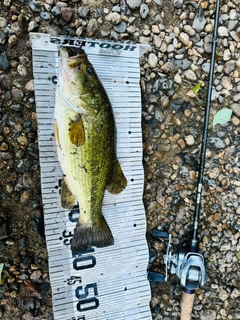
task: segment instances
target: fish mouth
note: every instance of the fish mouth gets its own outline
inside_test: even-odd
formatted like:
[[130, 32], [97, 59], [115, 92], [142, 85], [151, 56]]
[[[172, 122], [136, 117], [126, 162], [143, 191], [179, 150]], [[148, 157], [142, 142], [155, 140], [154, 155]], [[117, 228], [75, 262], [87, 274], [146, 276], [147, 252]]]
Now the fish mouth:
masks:
[[81, 48], [71, 47], [60, 47], [60, 55], [65, 57], [68, 58], [79, 57], [77, 56], [85, 55], [85, 51]]

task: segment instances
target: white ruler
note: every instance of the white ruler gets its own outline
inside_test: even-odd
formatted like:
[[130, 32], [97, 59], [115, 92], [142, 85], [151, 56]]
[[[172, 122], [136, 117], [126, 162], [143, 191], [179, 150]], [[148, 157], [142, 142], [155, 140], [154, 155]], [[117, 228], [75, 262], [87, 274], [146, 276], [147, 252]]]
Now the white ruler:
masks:
[[[38, 135], [40, 155], [42, 195], [44, 207], [45, 230], [49, 259], [49, 267], [53, 299], [54, 315], [56, 320], [117, 320], [153, 319], [149, 307], [150, 295], [150, 287], [147, 279], [148, 249], [145, 236], [146, 228], [146, 222], [145, 213], [142, 201], [143, 183], [142, 149], [141, 107], [139, 56], [147, 50], [148, 46], [125, 44], [107, 41], [54, 36], [43, 34], [32, 33], [31, 37], [33, 52], [34, 83], [38, 122]], [[128, 181], [128, 187], [118, 195], [111, 195], [106, 190], [103, 206], [103, 213], [113, 233], [115, 245], [104, 248], [91, 248], [86, 252], [73, 253], [70, 249], [70, 243], [79, 213], [77, 205], [72, 211], [62, 209], [60, 205], [60, 195], [62, 174], [57, 158], [54, 137], [53, 114], [55, 99], [55, 89], [57, 81], [58, 57], [59, 44], [64, 45], [78, 46], [82, 44], [84, 49], [93, 65], [107, 92], [113, 107], [117, 130], [117, 155], [124, 173]]]

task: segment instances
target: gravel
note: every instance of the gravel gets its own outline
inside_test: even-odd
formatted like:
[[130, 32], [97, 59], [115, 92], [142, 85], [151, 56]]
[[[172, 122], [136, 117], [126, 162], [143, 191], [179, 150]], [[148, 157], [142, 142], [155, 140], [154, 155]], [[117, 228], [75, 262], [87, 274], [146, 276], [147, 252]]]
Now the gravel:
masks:
[[[147, 237], [151, 255], [151, 268], [163, 273], [162, 257], [166, 250], [166, 243], [153, 240], [150, 233], [153, 228], [163, 228], [171, 233], [176, 249], [191, 233], [197, 181], [197, 171], [205, 109], [215, 7], [212, 2], [203, 2], [148, 0], [63, 1], [43, 0], [18, 1], [4, 0], [0, 10], [0, 197], [1, 204], [0, 217], [1, 230], [0, 259], [4, 264], [3, 279], [4, 283], [0, 288], [0, 318], [8, 320], [53, 319], [46, 244], [41, 230], [42, 216], [37, 130], [31, 48], [28, 32], [36, 32], [98, 38], [121, 41], [129, 40], [144, 44], [150, 44], [151, 48], [140, 60], [142, 97], [143, 157], [145, 176], [144, 202], [147, 221]], [[208, 282], [204, 288], [197, 290], [192, 319], [240, 319], [239, 263], [240, 241], [239, 197], [240, 193], [239, 169], [240, 165], [239, 133], [240, 115], [240, 58], [239, 54], [240, 42], [240, 0], [233, 0], [222, 3], [221, 9], [210, 121], [203, 189], [202, 206], [199, 229], [200, 251], [204, 256], [208, 275]], [[181, 288], [175, 276], [171, 275], [168, 282], [161, 284], [151, 284], [152, 294], [151, 306], [153, 319], [178, 320], [180, 315]], [[222, 108], [231, 108], [233, 112], [231, 120], [225, 124], [213, 126], [213, 117]], [[196, 94], [192, 90], [199, 82], [202, 86]]]

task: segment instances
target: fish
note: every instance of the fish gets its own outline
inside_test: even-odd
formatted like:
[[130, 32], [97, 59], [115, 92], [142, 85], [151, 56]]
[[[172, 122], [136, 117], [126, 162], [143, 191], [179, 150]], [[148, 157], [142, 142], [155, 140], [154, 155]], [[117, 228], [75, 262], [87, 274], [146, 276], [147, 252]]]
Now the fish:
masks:
[[66, 209], [72, 209], [78, 200], [80, 213], [71, 242], [71, 251], [82, 252], [93, 246], [101, 248], [115, 244], [112, 233], [102, 212], [102, 206], [105, 190], [113, 194], [118, 194], [126, 188], [127, 181], [116, 155], [116, 128], [113, 110], [108, 96], [93, 66], [88, 59], [87, 55], [83, 49], [61, 46], [59, 50], [59, 66], [58, 81], [55, 96], [54, 121], [54, 132], [58, 159], [63, 175], [61, 190], [61, 206]]

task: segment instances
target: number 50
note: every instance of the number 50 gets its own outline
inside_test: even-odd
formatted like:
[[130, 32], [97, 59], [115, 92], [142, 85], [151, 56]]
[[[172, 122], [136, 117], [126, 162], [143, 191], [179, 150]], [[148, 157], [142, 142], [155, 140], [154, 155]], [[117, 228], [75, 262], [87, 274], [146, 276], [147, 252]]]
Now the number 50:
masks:
[[[87, 298], [89, 294], [89, 289], [93, 289], [93, 292], [95, 296], [98, 295], [97, 285], [96, 283], [92, 283], [85, 286], [84, 291], [82, 286], [78, 286], [75, 291], [75, 293], [76, 297], [80, 300], [77, 304], [77, 309], [79, 312], [86, 311], [90, 310], [95, 309], [99, 306], [99, 300], [95, 297]], [[80, 292], [83, 291], [83, 293]]]

